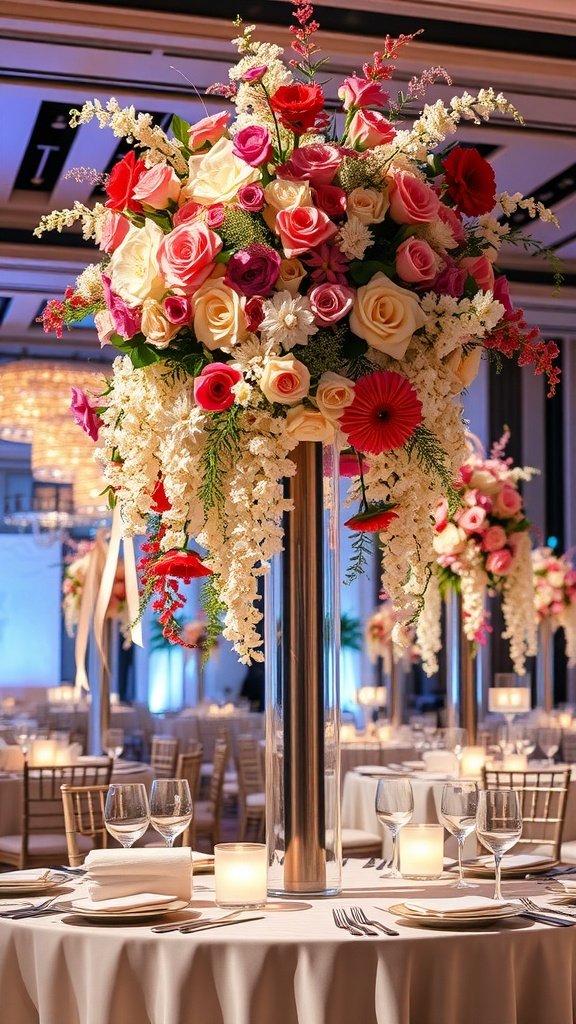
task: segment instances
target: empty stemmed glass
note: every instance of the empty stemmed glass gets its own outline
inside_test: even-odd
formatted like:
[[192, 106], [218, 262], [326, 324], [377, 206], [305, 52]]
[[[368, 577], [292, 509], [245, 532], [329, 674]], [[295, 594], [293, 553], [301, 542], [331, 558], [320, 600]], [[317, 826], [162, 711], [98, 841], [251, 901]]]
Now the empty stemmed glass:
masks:
[[444, 742], [446, 749], [451, 751], [456, 757], [458, 765], [458, 775], [460, 772], [460, 767], [463, 751], [468, 741], [468, 734], [466, 728], [450, 727], [445, 729], [444, 734]]
[[378, 781], [375, 804], [376, 815], [379, 821], [389, 829], [392, 835], [393, 845], [392, 864], [389, 877], [400, 878], [399, 861], [398, 835], [402, 826], [410, 822], [413, 814], [414, 804], [412, 785], [409, 779], [401, 778], [390, 779], [385, 778]]
[[479, 841], [494, 855], [495, 865], [495, 885], [494, 900], [503, 901], [501, 889], [501, 861], [503, 854], [516, 844], [522, 833], [522, 817], [518, 793], [512, 790], [488, 790], [479, 792], [476, 828]]
[[150, 796], [150, 821], [152, 825], [165, 839], [168, 847], [172, 847], [177, 836], [184, 832], [192, 820], [193, 812], [192, 799], [188, 781], [183, 779], [162, 779], [153, 781]]
[[561, 739], [561, 729], [557, 727], [547, 727], [543, 728], [539, 728], [537, 734], [537, 742], [542, 752], [550, 763], [553, 763], [554, 756], [559, 750]]
[[103, 746], [108, 756], [113, 759], [119, 758], [123, 751], [124, 747], [124, 733], [122, 729], [116, 728], [110, 728], [105, 731]]
[[140, 784], [110, 784], [106, 798], [104, 815], [106, 830], [125, 848], [129, 848], [147, 831], [150, 820], [150, 812], [147, 793], [145, 786]]
[[476, 782], [463, 781], [444, 784], [442, 793], [440, 818], [447, 830], [456, 837], [458, 845], [458, 856], [459, 878], [451, 887], [458, 888], [477, 887], [477, 883], [465, 881], [463, 873], [463, 847], [465, 839], [476, 829], [476, 816], [478, 804], [478, 786]]

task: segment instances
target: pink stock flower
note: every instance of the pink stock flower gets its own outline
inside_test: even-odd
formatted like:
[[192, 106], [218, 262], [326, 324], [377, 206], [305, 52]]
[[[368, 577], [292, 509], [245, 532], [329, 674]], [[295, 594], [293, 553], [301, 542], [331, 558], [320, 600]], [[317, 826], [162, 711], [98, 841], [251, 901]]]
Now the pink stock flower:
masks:
[[241, 187], [237, 193], [236, 200], [240, 208], [248, 212], [260, 212], [264, 205], [264, 190], [259, 183], [250, 183]]
[[310, 275], [313, 280], [319, 283], [326, 281], [347, 285], [348, 281], [347, 274], [349, 264], [348, 260], [336, 245], [328, 243], [322, 245], [315, 251], [306, 257], [305, 262], [307, 266], [313, 268]]
[[198, 377], [194, 381], [194, 398], [198, 406], [208, 411], [218, 412], [229, 408], [234, 402], [234, 394], [231, 389], [233, 385], [242, 379], [242, 374], [230, 365], [224, 363], [214, 362], [205, 366]]
[[349, 313], [352, 307], [355, 293], [354, 289], [338, 284], [327, 282], [313, 286], [308, 295], [310, 304], [316, 323], [322, 326], [328, 326], [340, 320]]
[[383, 115], [376, 111], [364, 110], [357, 110], [350, 123], [348, 131], [348, 140], [353, 147], [363, 150], [391, 142], [396, 135], [396, 129]]
[[287, 162], [277, 168], [277, 177], [282, 178], [288, 178], [300, 181], [307, 180], [312, 186], [327, 185], [332, 182], [342, 162], [342, 154], [336, 146], [324, 143], [316, 143], [296, 148]]
[[213, 145], [225, 134], [230, 116], [229, 112], [221, 112], [214, 115], [210, 115], [202, 119], [190, 127], [188, 134], [189, 146], [191, 151], [197, 150], [208, 144]]
[[493, 525], [488, 528], [484, 534], [482, 540], [482, 549], [486, 552], [494, 552], [502, 549], [506, 544], [507, 537], [505, 529], [498, 525]]
[[338, 97], [342, 102], [345, 112], [353, 109], [369, 107], [384, 107], [388, 101], [389, 93], [383, 91], [380, 83], [375, 81], [355, 76], [350, 76], [344, 80], [338, 91]]
[[250, 166], [257, 167], [269, 161], [272, 153], [272, 142], [269, 129], [259, 125], [250, 125], [240, 130], [234, 137], [233, 144], [233, 153]]
[[93, 441], [97, 441], [100, 426], [102, 426], [103, 422], [96, 411], [96, 407], [91, 404], [87, 395], [81, 388], [72, 385], [72, 398], [70, 407], [75, 422], [90, 436]]
[[404, 171], [400, 171], [393, 176], [390, 192], [390, 214], [395, 223], [408, 224], [429, 223], [437, 218], [440, 204], [439, 198], [432, 188], [419, 179]]
[[504, 576], [509, 574], [513, 567], [514, 556], [511, 550], [507, 548], [502, 549], [491, 552], [486, 561], [486, 571], [494, 575]]
[[282, 210], [277, 214], [276, 226], [286, 257], [290, 258], [307, 253], [328, 241], [337, 231], [337, 227], [322, 210], [312, 207], [298, 207], [292, 210]]

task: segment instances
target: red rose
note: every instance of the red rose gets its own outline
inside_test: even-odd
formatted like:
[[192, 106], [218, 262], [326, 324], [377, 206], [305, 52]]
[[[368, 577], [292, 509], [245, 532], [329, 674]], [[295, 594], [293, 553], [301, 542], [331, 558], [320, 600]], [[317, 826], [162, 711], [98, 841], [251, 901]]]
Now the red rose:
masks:
[[194, 578], [211, 575], [212, 571], [203, 564], [197, 552], [181, 549], [173, 549], [162, 555], [154, 562], [150, 574], [155, 577], [171, 577], [183, 580], [186, 584]]
[[194, 381], [194, 397], [198, 406], [204, 410], [218, 412], [229, 408], [234, 402], [234, 394], [231, 389], [233, 385], [242, 379], [242, 374], [232, 366], [224, 363], [214, 362], [205, 366], [198, 377]]
[[106, 192], [109, 197], [106, 207], [119, 212], [127, 209], [140, 214], [143, 210], [142, 204], [132, 197], [133, 190], [146, 168], [144, 161], [136, 158], [135, 153], [131, 151], [113, 167], [105, 187]]
[[493, 169], [475, 148], [455, 147], [442, 162], [447, 191], [457, 210], [469, 216], [477, 216], [490, 212], [495, 204], [496, 181]]
[[270, 105], [284, 126], [295, 134], [299, 135], [308, 131], [314, 127], [318, 116], [324, 110], [324, 96], [321, 88], [318, 84], [308, 85], [300, 83], [296, 83], [286, 86], [280, 86], [270, 98]]
[[345, 526], [354, 531], [363, 532], [381, 532], [387, 529], [394, 519], [398, 518], [398, 513], [394, 510], [398, 507], [396, 503], [380, 503], [377, 505], [371, 506], [363, 512], [359, 512], [344, 523]]

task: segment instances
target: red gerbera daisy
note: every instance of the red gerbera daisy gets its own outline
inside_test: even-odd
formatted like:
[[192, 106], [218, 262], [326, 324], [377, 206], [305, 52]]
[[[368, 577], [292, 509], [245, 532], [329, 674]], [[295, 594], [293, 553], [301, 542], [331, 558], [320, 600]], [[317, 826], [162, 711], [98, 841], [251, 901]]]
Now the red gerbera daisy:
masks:
[[362, 532], [380, 532], [388, 528], [388, 527], [394, 519], [398, 518], [398, 514], [395, 510], [398, 506], [393, 503], [382, 503], [377, 505], [369, 506], [365, 511], [357, 513], [343, 524], [351, 530]]
[[412, 435], [422, 420], [422, 404], [415, 390], [405, 377], [395, 371], [378, 371], [362, 377], [356, 382], [354, 400], [344, 411], [339, 422], [351, 446], [361, 452], [375, 454], [401, 447]]
[[151, 566], [151, 575], [155, 577], [170, 577], [181, 579], [186, 583], [190, 583], [193, 578], [211, 575], [213, 571], [203, 564], [197, 552], [183, 549], [173, 549], [160, 556]]

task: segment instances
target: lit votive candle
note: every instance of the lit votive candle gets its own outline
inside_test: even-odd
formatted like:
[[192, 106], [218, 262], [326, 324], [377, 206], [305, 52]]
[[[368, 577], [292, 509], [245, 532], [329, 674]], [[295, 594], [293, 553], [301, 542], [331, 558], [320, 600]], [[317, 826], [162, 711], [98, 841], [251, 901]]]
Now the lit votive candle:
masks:
[[460, 773], [461, 777], [479, 777], [486, 762], [486, 752], [484, 748], [479, 746], [470, 746], [464, 748], [462, 753]]
[[29, 758], [30, 765], [36, 766], [53, 765], [56, 763], [57, 749], [57, 742], [54, 740], [36, 740], [32, 743]]
[[341, 725], [340, 730], [340, 742], [353, 742], [356, 738], [356, 727], [352, 724], [346, 723]]
[[506, 771], [526, 771], [528, 763], [526, 754], [509, 754], [504, 759], [502, 767]]
[[258, 907], [265, 904], [267, 895], [267, 853], [265, 844], [243, 843], [225, 843], [214, 846], [215, 859], [214, 864], [215, 876], [216, 902], [219, 907]]
[[400, 872], [403, 877], [420, 879], [437, 878], [441, 876], [443, 868], [444, 838], [444, 830], [440, 824], [417, 824], [404, 826], [399, 833], [399, 848]]
[[563, 729], [569, 729], [572, 725], [573, 716], [571, 712], [564, 712], [559, 712], [558, 719], [558, 725]]

